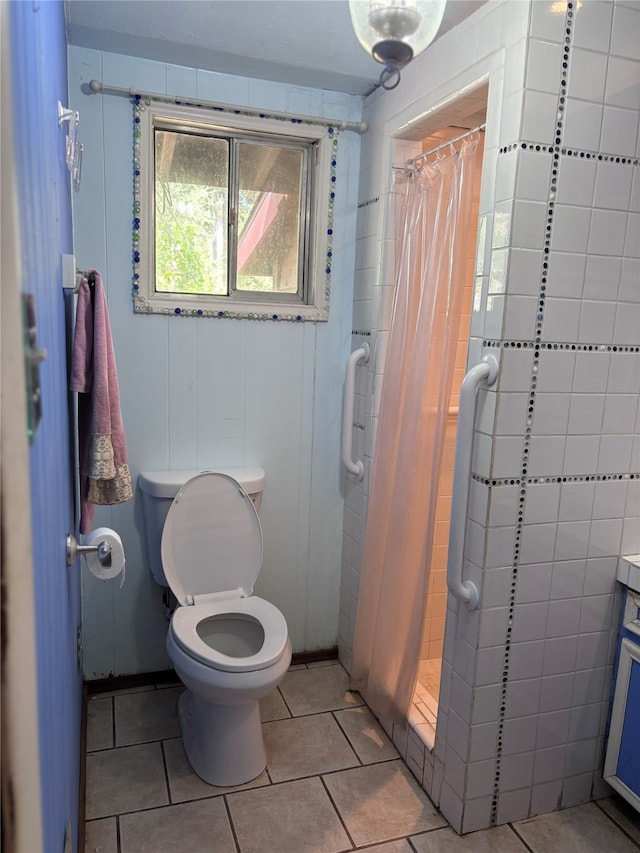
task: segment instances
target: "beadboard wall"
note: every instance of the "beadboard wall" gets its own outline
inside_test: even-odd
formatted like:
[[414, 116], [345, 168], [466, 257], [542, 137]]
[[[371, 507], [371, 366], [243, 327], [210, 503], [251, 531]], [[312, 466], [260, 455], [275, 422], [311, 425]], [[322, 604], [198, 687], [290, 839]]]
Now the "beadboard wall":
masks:
[[[265, 554], [255, 592], [275, 604], [284, 613], [296, 653], [336, 646], [343, 502], [339, 447], [344, 365], [349, 351], [353, 285], [355, 214], [361, 137], [351, 132], [339, 133], [334, 204], [331, 310], [328, 323], [134, 315], [131, 301], [133, 202], [133, 116], [128, 97], [86, 94], [87, 84], [94, 78], [111, 85], [256, 108], [348, 120], [361, 119], [361, 97], [232, 76], [84, 48], [69, 47], [69, 105], [80, 112], [84, 158], [81, 190], [74, 196], [74, 244], [79, 267], [100, 269], [105, 283], [119, 374], [122, 409], [133, 481], [144, 470], [191, 469], [195, 471], [217, 467], [263, 466], [267, 475], [261, 510]], [[124, 587], [106, 584], [87, 574], [83, 577], [83, 615], [85, 679], [163, 670], [168, 666], [165, 647], [167, 627], [160, 587], [153, 582], [146, 563], [140, 492], [129, 503], [97, 511], [95, 522], [119, 531], [128, 557]]]

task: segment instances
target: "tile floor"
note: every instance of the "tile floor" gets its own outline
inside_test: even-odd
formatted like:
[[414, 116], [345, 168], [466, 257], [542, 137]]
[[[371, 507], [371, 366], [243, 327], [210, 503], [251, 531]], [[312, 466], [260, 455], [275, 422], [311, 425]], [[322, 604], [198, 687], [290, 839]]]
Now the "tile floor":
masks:
[[418, 679], [418, 684], [432, 696], [433, 700], [437, 703], [439, 698], [442, 662], [442, 658], [430, 659], [421, 660], [419, 664]]
[[372, 853], [636, 853], [640, 847], [640, 825], [624, 802], [615, 798], [460, 837], [455, 834], [430, 802], [358, 695], [349, 692], [347, 675], [338, 662], [292, 667], [279, 687], [263, 701], [261, 708], [269, 765], [260, 778], [237, 788], [215, 788], [204, 783], [192, 772], [183, 752], [175, 706], [181, 687], [165, 685], [96, 695], [89, 698], [87, 732], [86, 851], [113, 853], [332, 853], [364, 849]]
[[420, 662], [418, 676], [412, 704], [409, 713], [409, 724], [428, 748], [432, 750], [435, 743], [435, 731], [438, 712], [438, 701], [439, 695], [442, 659], [429, 659]]

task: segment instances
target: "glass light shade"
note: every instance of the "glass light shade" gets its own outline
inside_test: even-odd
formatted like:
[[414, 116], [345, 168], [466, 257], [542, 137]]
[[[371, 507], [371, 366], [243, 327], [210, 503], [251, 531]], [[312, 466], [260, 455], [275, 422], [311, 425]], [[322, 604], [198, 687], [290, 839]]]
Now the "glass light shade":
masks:
[[400, 68], [425, 49], [437, 34], [442, 20], [447, 0], [348, 0], [353, 28], [360, 43], [379, 62], [383, 64], [390, 62]]

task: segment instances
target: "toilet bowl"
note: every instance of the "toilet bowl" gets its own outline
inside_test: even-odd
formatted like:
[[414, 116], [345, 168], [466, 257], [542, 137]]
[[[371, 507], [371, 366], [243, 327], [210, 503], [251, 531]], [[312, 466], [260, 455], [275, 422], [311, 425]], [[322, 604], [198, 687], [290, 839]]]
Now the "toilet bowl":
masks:
[[203, 472], [187, 480], [176, 495], [166, 515], [161, 537], [161, 556], [164, 575], [179, 604], [172, 615], [166, 642], [169, 658], [187, 690], [180, 696], [178, 708], [185, 752], [194, 770], [204, 781], [217, 786], [236, 786], [257, 777], [265, 769], [266, 761], [258, 701], [278, 684], [290, 666], [291, 650], [286, 621], [276, 606], [252, 594], [262, 561], [262, 532], [254, 504], [236, 479], [221, 472]]

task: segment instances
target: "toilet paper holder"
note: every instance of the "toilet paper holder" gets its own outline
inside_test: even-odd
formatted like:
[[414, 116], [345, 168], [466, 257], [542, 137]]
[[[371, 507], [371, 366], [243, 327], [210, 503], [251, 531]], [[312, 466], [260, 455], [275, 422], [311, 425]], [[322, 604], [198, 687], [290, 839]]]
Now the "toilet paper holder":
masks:
[[112, 547], [111, 543], [105, 540], [96, 544], [88, 545], [79, 545], [73, 534], [68, 533], [66, 539], [67, 566], [71, 566], [75, 561], [79, 553], [98, 552], [98, 557], [102, 565], [106, 567], [111, 566], [111, 557]]

